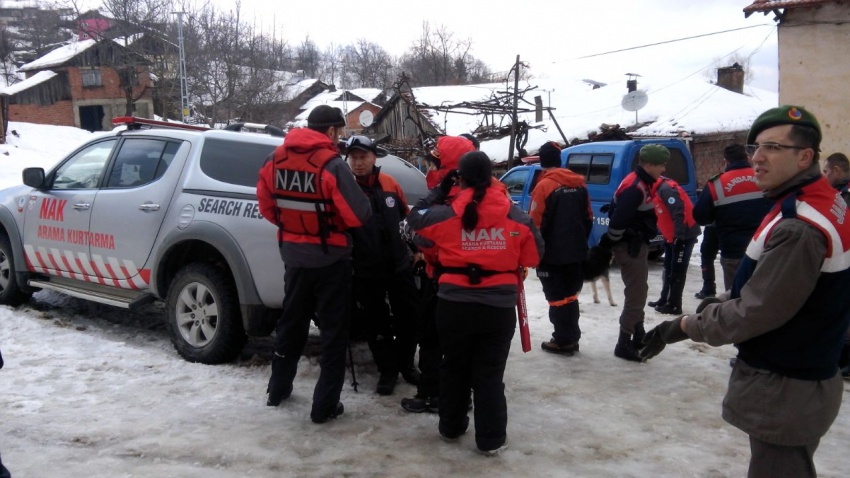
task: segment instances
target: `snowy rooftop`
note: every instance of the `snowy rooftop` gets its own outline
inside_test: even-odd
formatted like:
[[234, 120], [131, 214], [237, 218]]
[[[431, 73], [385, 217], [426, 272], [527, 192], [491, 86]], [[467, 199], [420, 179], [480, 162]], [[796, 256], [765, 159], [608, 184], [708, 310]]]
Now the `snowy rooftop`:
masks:
[[37, 59], [18, 68], [18, 71], [27, 71], [43, 69], [61, 65], [80, 53], [94, 46], [98, 42], [94, 39], [86, 39], [88, 40], [77, 41], [58, 48], [48, 53]]
[[27, 79], [10, 86], [4, 87], [0, 87], [0, 94], [14, 95], [57, 76], [56, 72], [48, 71], [41, 71]]

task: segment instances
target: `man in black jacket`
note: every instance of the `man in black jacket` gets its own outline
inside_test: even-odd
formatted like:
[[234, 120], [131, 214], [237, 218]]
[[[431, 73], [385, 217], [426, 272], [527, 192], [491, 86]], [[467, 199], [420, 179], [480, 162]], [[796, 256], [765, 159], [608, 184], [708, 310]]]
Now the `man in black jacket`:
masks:
[[399, 224], [406, 216], [408, 207], [401, 188], [391, 176], [380, 172], [376, 164], [377, 157], [387, 155], [386, 150], [378, 147], [366, 136], [354, 135], [346, 141], [346, 158], [360, 188], [369, 199], [373, 215], [363, 226], [352, 230], [354, 279], [355, 326], [362, 326], [380, 375], [376, 390], [378, 394], [389, 395], [393, 393], [400, 372], [407, 382], [417, 384], [418, 374], [414, 367], [416, 318], [419, 310], [418, 295], [413, 275], [411, 251], [399, 233]]

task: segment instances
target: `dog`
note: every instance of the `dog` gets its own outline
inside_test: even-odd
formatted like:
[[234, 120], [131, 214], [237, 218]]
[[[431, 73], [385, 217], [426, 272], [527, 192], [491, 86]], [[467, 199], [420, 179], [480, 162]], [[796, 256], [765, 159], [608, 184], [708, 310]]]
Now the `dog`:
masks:
[[588, 250], [587, 258], [582, 263], [583, 282], [589, 282], [591, 286], [593, 301], [595, 303], [600, 303], [596, 284], [596, 280], [600, 280], [607, 295], [610, 306], [618, 306], [613, 298], [610, 287], [609, 272], [613, 256], [611, 249], [595, 246]]

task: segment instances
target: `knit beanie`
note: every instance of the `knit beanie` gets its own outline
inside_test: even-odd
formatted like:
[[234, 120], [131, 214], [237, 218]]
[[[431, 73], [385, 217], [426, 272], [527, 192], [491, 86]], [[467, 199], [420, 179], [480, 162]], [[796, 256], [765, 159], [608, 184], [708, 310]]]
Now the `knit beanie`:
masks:
[[650, 144], [642, 147], [639, 153], [639, 161], [645, 163], [657, 165], [666, 164], [668, 161], [670, 156], [670, 152], [665, 146], [657, 144]]
[[817, 133], [818, 143], [822, 140], [822, 135], [819, 123], [815, 116], [800, 106], [784, 105], [764, 111], [753, 123], [750, 129], [747, 139], [747, 144], [754, 144], [758, 134], [764, 130], [775, 126], [788, 124], [806, 126], [814, 129]]
[[746, 151], [743, 145], [739, 144], [733, 144], [725, 147], [723, 153], [724, 159], [729, 162], [748, 162], [748, 157]]
[[540, 166], [543, 168], [552, 168], [561, 167], [561, 148], [553, 141], [548, 141], [539, 148], [538, 154], [540, 162]]
[[346, 122], [343, 113], [339, 108], [326, 105], [320, 105], [314, 108], [313, 108], [308, 117], [308, 128], [320, 131], [324, 131], [331, 127], [345, 126]]

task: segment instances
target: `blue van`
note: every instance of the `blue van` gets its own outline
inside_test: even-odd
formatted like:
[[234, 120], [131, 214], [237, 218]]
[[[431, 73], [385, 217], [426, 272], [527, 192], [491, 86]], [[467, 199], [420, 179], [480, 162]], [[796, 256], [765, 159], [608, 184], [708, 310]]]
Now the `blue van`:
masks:
[[[600, 208], [610, 203], [615, 192], [620, 183], [637, 165], [639, 150], [646, 144], [660, 144], [670, 149], [671, 155], [664, 175], [677, 181], [695, 203], [697, 196], [697, 182], [693, 159], [687, 146], [681, 139], [636, 139], [630, 140], [593, 142], [576, 145], [564, 149], [561, 153], [562, 166], [585, 176], [594, 216], [594, 225], [588, 243], [593, 247], [607, 230], [609, 219], [607, 214], [600, 212]], [[504, 174], [500, 179], [506, 186], [513, 201], [528, 213], [531, 201], [530, 195], [541, 173], [540, 165], [535, 163], [514, 167]], [[660, 234], [651, 243], [651, 250], [657, 250], [664, 244]]]

